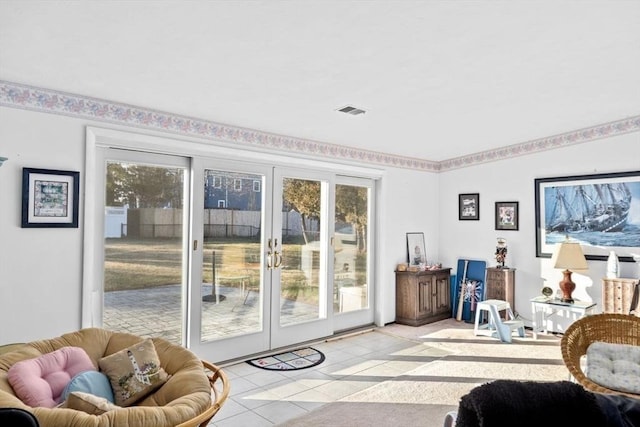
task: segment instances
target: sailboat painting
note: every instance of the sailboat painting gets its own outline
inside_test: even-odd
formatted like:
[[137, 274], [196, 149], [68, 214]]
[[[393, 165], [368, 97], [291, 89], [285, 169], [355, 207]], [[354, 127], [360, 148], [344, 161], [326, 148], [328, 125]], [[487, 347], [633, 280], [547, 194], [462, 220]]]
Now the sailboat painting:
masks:
[[610, 250], [614, 250], [621, 255], [621, 261], [633, 261], [632, 255], [640, 253], [640, 171], [608, 174], [535, 179], [536, 201], [536, 242], [537, 256], [542, 257], [550, 256], [556, 243], [563, 241], [567, 236], [581, 243], [587, 259], [605, 259]]

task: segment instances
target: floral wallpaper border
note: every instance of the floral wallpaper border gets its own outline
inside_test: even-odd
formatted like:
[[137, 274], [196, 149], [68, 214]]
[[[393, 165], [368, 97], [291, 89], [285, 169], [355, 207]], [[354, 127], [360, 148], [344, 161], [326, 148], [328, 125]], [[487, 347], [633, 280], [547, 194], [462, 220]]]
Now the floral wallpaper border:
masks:
[[585, 142], [593, 140], [627, 133], [640, 131], [640, 116], [633, 117], [587, 128], [561, 134], [438, 162], [405, 157], [264, 132], [221, 124], [201, 119], [173, 114], [140, 107], [0, 80], [0, 105], [8, 107], [24, 109], [156, 130], [236, 144], [241, 148], [243, 144], [278, 150], [282, 152], [297, 153], [402, 168], [436, 172], [455, 169]]

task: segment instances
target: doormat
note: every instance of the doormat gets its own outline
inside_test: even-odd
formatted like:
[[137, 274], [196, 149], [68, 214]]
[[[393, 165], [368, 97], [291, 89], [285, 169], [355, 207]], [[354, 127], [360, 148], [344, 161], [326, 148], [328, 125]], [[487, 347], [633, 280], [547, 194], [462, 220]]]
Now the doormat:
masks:
[[302, 348], [270, 356], [253, 359], [246, 362], [251, 365], [268, 370], [295, 370], [309, 368], [317, 365], [321, 363], [325, 360], [324, 354], [317, 350], [309, 347]]

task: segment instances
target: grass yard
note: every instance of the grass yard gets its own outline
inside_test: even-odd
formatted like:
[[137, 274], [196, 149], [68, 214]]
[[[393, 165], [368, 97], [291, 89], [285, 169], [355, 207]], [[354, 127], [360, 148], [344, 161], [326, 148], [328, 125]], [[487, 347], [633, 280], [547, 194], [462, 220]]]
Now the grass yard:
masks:
[[[130, 290], [182, 283], [182, 243], [181, 239], [105, 239], [105, 291]], [[222, 283], [226, 277], [249, 276], [249, 285], [258, 285], [260, 278], [260, 246], [258, 242], [248, 241], [240, 242], [235, 239], [231, 241], [204, 242], [203, 281], [210, 284], [213, 279], [213, 255], [215, 251], [215, 261], [218, 283]], [[318, 293], [317, 286], [308, 286], [304, 274], [300, 269], [301, 244], [288, 244], [286, 262], [282, 271], [282, 277], [285, 284], [284, 297], [292, 299], [305, 300], [317, 298]]]
[[146, 288], [171, 284], [178, 284], [182, 282], [182, 251], [181, 240], [175, 239], [142, 239], [138, 240], [128, 239], [105, 239], [105, 270], [104, 285], [105, 291], [128, 290]]

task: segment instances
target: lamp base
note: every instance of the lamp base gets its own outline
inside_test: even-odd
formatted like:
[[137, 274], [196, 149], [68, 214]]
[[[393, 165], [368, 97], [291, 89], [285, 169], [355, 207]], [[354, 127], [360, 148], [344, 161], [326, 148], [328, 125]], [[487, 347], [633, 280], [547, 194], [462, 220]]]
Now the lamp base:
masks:
[[563, 280], [559, 282], [559, 287], [563, 294], [561, 298], [561, 302], [566, 303], [573, 303], [574, 301], [572, 297], [572, 293], [575, 289], [575, 283], [571, 281], [571, 276], [572, 272], [567, 269], [563, 273], [564, 275]]

